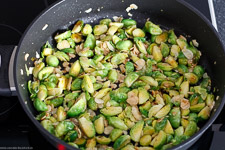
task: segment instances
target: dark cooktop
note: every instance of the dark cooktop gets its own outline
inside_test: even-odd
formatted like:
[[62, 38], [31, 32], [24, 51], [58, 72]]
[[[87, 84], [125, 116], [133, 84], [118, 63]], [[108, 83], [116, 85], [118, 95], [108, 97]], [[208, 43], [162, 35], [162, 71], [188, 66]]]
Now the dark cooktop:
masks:
[[[49, 144], [39, 132], [29, 119], [18, 102], [17, 97], [0, 97], [0, 149], [46, 149], [50, 150], [55, 149], [51, 144]], [[0, 10], [0, 45], [17, 45], [21, 36], [27, 27], [34, 18], [43, 10], [56, 0], [8, 0], [6, 1], [1, 1]], [[204, 150], [211, 149], [225, 149], [225, 144], [222, 142], [218, 142], [225, 138], [224, 132], [219, 132], [219, 129], [224, 131], [224, 127], [220, 125], [225, 123], [224, 110], [210, 129], [190, 148], [191, 150], [204, 149]], [[211, 2], [214, 4], [216, 21], [218, 30], [225, 45], [225, 0], [209, 0]], [[209, 7], [208, 0], [188, 0], [184, 0], [192, 5], [202, 12], [210, 21], [213, 21], [215, 18], [211, 18], [210, 12]]]

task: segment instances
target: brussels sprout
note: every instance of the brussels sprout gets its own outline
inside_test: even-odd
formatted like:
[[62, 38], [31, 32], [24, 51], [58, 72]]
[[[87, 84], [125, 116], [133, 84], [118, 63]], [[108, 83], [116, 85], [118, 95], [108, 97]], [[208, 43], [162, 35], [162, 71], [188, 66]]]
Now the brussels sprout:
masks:
[[110, 70], [108, 76], [109, 80], [113, 83], [117, 81], [118, 75], [116, 70], [115, 69], [111, 69], [113, 70]]
[[127, 145], [120, 150], [135, 150], [134, 146], [131, 144], [129, 144]]
[[180, 86], [180, 92], [182, 95], [183, 93], [186, 98], [188, 97], [189, 87], [189, 81], [184, 81]]
[[120, 114], [122, 111], [122, 107], [107, 107], [100, 110], [100, 111], [103, 115], [108, 116], [114, 116]]
[[181, 49], [185, 49], [183, 48], [188, 47], [188, 45], [186, 41], [184, 39], [180, 38], [176, 40], [177, 43]]
[[57, 49], [62, 50], [63, 49], [70, 48], [70, 44], [67, 40], [63, 40], [58, 43], [57, 44]]
[[37, 98], [41, 99], [39, 100], [44, 100], [47, 96], [47, 89], [45, 85], [40, 85], [39, 88], [39, 90], [37, 94]]
[[63, 104], [64, 98], [62, 97], [57, 97], [59, 98], [55, 98], [45, 102], [47, 103], [45, 104], [54, 105], [52, 106], [57, 107]]
[[162, 147], [166, 142], [166, 137], [167, 137], [165, 132], [161, 130], [157, 136], [153, 139], [152, 144], [153, 142], [153, 147], [156, 149], [158, 149]]
[[192, 136], [197, 130], [197, 124], [193, 121], [189, 121], [189, 122], [185, 130], [184, 135], [188, 136]]
[[47, 111], [48, 109], [46, 104], [38, 98], [37, 97], [34, 101], [34, 106], [37, 111]]
[[178, 127], [175, 131], [175, 136], [180, 136], [184, 134], [184, 128], [185, 127], [182, 126]]
[[94, 54], [92, 50], [85, 49], [87, 50], [83, 50], [78, 53], [79, 56], [84, 57], [92, 57]]
[[104, 97], [110, 90], [111, 92], [111, 89], [109, 88], [103, 88], [105, 89], [101, 89], [98, 93], [96, 93], [94, 97], [100, 99]]
[[150, 135], [145, 135], [141, 137], [140, 140], [140, 145], [145, 146], [151, 145], [150, 144], [151, 142], [151, 138], [152, 139]]
[[161, 34], [156, 36], [155, 41], [157, 44], [161, 44], [163, 42], [167, 42], [168, 37], [168, 33], [166, 32], [165, 32], [161, 33]]
[[38, 77], [39, 80], [43, 80], [47, 78], [48, 78], [49, 75], [53, 73], [54, 69], [54, 67], [44, 67], [40, 72], [39, 70]]
[[171, 71], [173, 69], [172, 66], [166, 63], [159, 63], [158, 62], [157, 67], [163, 70], [164, 71]]
[[51, 121], [50, 120], [46, 120], [46, 119], [42, 121], [41, 120], [41, 125], [49, 132], [52, 134], [55, 134], [54, 126], [53, 126]]
[[91, 75], [96, 76], [101, 76], [101, 78], [103, 78], [107, 76], [109, 71], [105, 69], [101, 70], [100, 70], [92, 72]]
[[85, 146], [87, 147], [85, 148], [95, 148], [96, 144], [96, 138], [94, 137], [92, 138], [87, 140], [87, 142]]
[[193, 72], [194, 73], [200, 78], [198, 79], [202, 78], [203, 74], [204, 74], [204, 70], [202, 66], [198, 65], [194, 67]]
[[190, 113], [189, 116], [188, 120], [191, 121], [198, 122], [198, 115], [195, 113]]
[[126, 75], [127, 74], [134, 71], [134, 66], [132, 62], [126, 62], [125, 67], [126, 71]]
[[54, 39], [57, 41], [61, 41], [61, 40], [69, 38], [71, 35], [71, 31], [69, 30], [67, 31], [66, 31], [62, 33], [55, 36]]
[[62, 94], [63, 90], [62, 88], [52, 88], [48, 89], [48, 93], [47, 91], [48, 96], [58, 96]]
[[46, 57], [46, 61], [48, 65], [54, 67], [58, 66], [59, 62], [59, 61], [56, 56], [52, 55], [50, 55]]
[[199, 94], [200, 94], [201, 97], [204, 101], [207, 97], [207, 90], [203, 88], [202, 88], [199, 86], [195, 86], [194, 89], [195, 92]]
[[188, 120], [182, 118], [181, 121], [181, 125], [185, 128], [186, 128], [189, 122]]
[[67, 113], [67, 114], [69, 117], [73, 117], [77, 116], [85, 111], [86, 109], [87, 102], [84, 94], [80, 95], [80, 96], [75, 104], [71, 107]]
[[103, 65], [105, 68], [104, 69], [108, 70], [112, 70], [113, 69], [113, 65], [110, 63], [103, 63]]
[[53, 53], [53, 49], [51, 48], [44, 48], [42, 51], [41, 55], [43, 56], [41, 57], [52, 55]]
[[183, 82], [183, 78], [185, 77], [181, 76], [180, 76], [175, 83], [176, 86], [179, 87], [180, 87], [181, 83]]
[[63, 107], [61, 106], [59, 107], [58, 108], [56, 113], [57, 115], [57, 121], [62, 121], [66, 119], [66, 112], [65, 112]]
[[113, 35], [112, 40], [114, 44], [117, 44], [120, 40], [121, 42], [121, 38], [117, 37], [119, 36]]
[[94, 49], [96, 44], [96, 40], [93, 34], [88, 34], [86, 39], [84, 43], [84, 48], [88, 48], [87, 47], [91, 49], [92, 51]]
[[209, 118], [210, 114], [210, 107], [207, 106], [205, 107], [199, 112], [198, 116], [200, 119], [201, 120], [207, 120]]
[[99, 144], [108, 145], [111, 141], [111, 139], [104, 136], [98, 136], [97, 135], [96, 140]]
[[46, 65], [42, 62], [38, 63], [40, 64], [35, 65], [34, 69], [33, 70], [33, 75], [36, 79], [38, 75], [38, 74], [45, 66]]
[[178, 57], [180, 51], [180, 47], [177, 45], [172, 45], [170, 52], [170, 55], [173, 56]]
[[157, 111], [158, 113], [163, 106], [162, 104], [157, 104], [159, 105], [155, 105], [150, 108], [148, 117], [150, 118], [156, 115], [154, 114], [157, 114]]
[[120, 22], [110, 22], [109, 24], [110, 28], [112, 26], [117, 26], [118, 28], [122, 28], [124, 25], [124, 23]]
[[146, 135], [153, 135], [155, 133], [155, 129], [151, 126], [145, 126], [143, 129], [143, 134]]
[[82, 20], [78, 20], [80, 21], [77, 21], [72, 30], [72, 33], [77, 33], [81, 31], [83, 27], [84, 23]]
[[116, 140], [113, 145], [113, 148], [116, 150], [118, 150], [122, 148], [128, 144], [129, 142], [130, 144], [130, 136], [128, 135], [123, 135], [118, 138]]
[[137, 29], [136, 28], [136, 25], [134, 25], [127, 27], [125, 30], [126, 34], [130, 35], [131, 37], [132, 35], [133, 30]]
[[159, 26], [156, 25], [149, 21], [148, 20], [145, 24], [145, 27], [146, 31], [153, 35], [159, 35], [163, 32], [162, 31]]
[[111, 125], [116, 128], [123, 130], [127, 130], [128, 128], [124, 123], [124, 121], [117, 117], [109, 117], [108, 120], [110, 125]]
[[78, 136], [78, 135], [77, 131], [73, 130], [74, 131], [69, 131], [66, 135], [64, 139], [64, 141], [69, 142], [74, 142]]
[[104, 119], [102, 116], [100, 117], [94, 121], [94, 122], [96, 133], [101, 134], [104, 132]]
[[169, 30], [168, 35], [168, 42], [171, 44], [176, 44], [177, 37], [174, 32], [173, 30]]
[[174, 129], [173, 131], [172, 125], [171, 125], [169, 120], [168, 119], [165, 127], [164, 130], [165, 133], [170, 134], [174, 134]]
[[79, 123], [80, 126], [82, 130], [88, 138], [90, 138], [94, 137], [96, 133], [93, 123], [92, 124], [91, 120], [86, 119], [88, 118], [82, 117], [78, 119]]
[[206, 88], [206, 89], [210, 90], [211, 82], [211, 80], [208, 76], [207, 78], [203, 78], [202, 83], [201, 81], [200, 85], [202, 88]]
[[116, 47], [118, 50], [122, 50], [126, 51], [130, 50], [130, 49], [133, 45], [133, 43], [129, 40], [123, 40], [125, 41], [121, 41], [117, 42]]
[[161, 42], [160, 47], [163, 57], [167, 57], [169, 55], [170, 51], [169, 47], [168, 46], [168, 45], [163, 42]]
[[82, 27], [82, 31], [81, 31], [84, 36], [87, 36], [92, 33], [93, 30], [91, 25], [89, 24], [85, 24], [83, 28]]
[[82, 35], [78, 33], [74, 33], [71, 35], [71, 39], [76, 43], [80, 43], [82, 40]]
[[178, 128], [180, 126], [181, 118], [181, 112], [179, 108], [178, 107], [174, 107], [170, 112], [169, 114], [169, 118], [168, 118], [173, 128]]
[[132, 26], [137, 24], [135, 20], [131, 19], [124, 19], [120, 22], [123, 23], [125, 28], [129, 27], [127, 26]]
[[206, 100], [206, 105], [209, 106], [210, 109], [212, 109], [215, 103], [214, 99], [214, 95], [212, 94], [208, 94]]
[[144, 43], [141, 41], [136, 41], [136, 44], [139, 51], [144, 54], [148, 54], [147, 53]]
[[55, 136], [57, 137], [61, 137], [61, 136], [66, 134], [68, 132], [74, 129], [74, 124], [72, 122], [68, 121], [61, 121], [63, 122], [58, 122], [60, 123], [56, 126], [55, 131]]
[[92, 94], [94, 91], [93, 83], [92, 82], [89, 76], [88, 75], [84, 75], [83, 83], [84, 85], [85, 90]]
[[184, 76], [190, 83], [191, 84], [196, 84], [198, 81], [198, 77], [193, 73], [185, 73]]
[[58, 51], [54, 53], [54, 57], [55, 56], [61, 61], [69, 61], [70, 60], [69, 56], [65, 53], [61, 51]]
[[181, 74], [189, 73], [188, 72], [188, 70], [187, 66], [179, 64], [177, 68], [178, 72]]
[[112, 22], [111, 19], [105, 18], [107, 19], [103, 19], [98, 23], [105, 25], [110, 26], [108, 25]]
[[161, 83], [161, 87], [164, 88], [170, 88], [174, 86], [174, 83], [170, 81], [164, 81]]
[[123, 131], [120, 129], [113, 129], [111, 133], [110, 132], [110, 137], [112, 141], [113, 142], [122, 135]]
[[153, 86], [157, 87], [158, 86], [158, 82], [151, 77], [149, 76], [141, 76], [139, 79], [143, 81], [151, 86]]
[[189, 109], [182, 109], [181, 112], [182, 116], [186, 116], [189, 115], [190, 111]]
[[62, 76], [60, 79], [59, 77], [58, 88], [65, 90], [67, 88], [67, 84], [68, 80], [65, 76]]
[[188, 59], [184, 58], [179, 58], [178, 61], [179, 64], [183, 65], [187, 65], [188, 63]]
[[162, 60], [163, 56], [158, 46], [154, 46], [152, 50], [153, 59], [158, 62], [160, 62]]
[[82, 79], [77, 78], [72, 82], [71, 87], [72, 92], [73, 91], [80, 90], [81, 89]]
[[198, 104], [190, 106], [190, 111], [193, 112], [199, 112], [205, 107], [205, 103], [198, 103]]
[[129, 56], [125, 53], [118, 53], [116, 54], [112, 57], [111, 62], [113, 65], [118, 65], [125, 61], [125, 59]]
[[127, 87], [129, 87], [138, 79], [139, 75], [135, 72], [132, 72], [128, 74], [124, 81]]
[[141, 133], [144, 125], [144, 121], [142, 120], [138, 122], [131, 128], [130, 133], [131, 139], [136, 142], [140, 142], [139, 141], [141, 137]]
[[94, 36], [95, 35], [100, 35], [106, 33], [108, 29], [107, 25], [99, 24], [101, 25], [95, 25], [93, 29]]
[[[107, 34], [109, 34], [109, 35], [114, 35], [117, 31], [120, 28], [118, 26], [115, 26], [114, 25], [112, 26], [108, 29]], [[112, 37], [115, 40], [115, 37], [118, 37], [116, 35]], [[118, 38], [119, 38], [118, 40], [120, 41], [121, 40], [119, 37]], [[117, 42], [114, 42], [115, 45]], [[120, 39], [120, 40], [119, 39]]]
[[134, 29], [132, 33], [134, 37], [145, 37], [145, 33], [142, 29], [138, 28]]
[[76, 45], [74, 40], [72, 38], [68, 38], [67, 40], [69, 43], [71, 48], [62, 49], [63, 52], [68, 53], [73, 53], [74, 55], [75, 51], [74, 49]]
[[149, 98], [149, 94], [146, 89], [142, 88], [138, 88], [138, 96], [139, 104], [144, 104]]
[[161, 120], [156, 122], [155, 127], [155, 129], [158, 133], [159, 131], [164, 129], [167, 123], [167, 118], [166, 117], [162, 119]]
[[167, 104], [167, 105], [163, 107], [160, 111], [157, 112], [155, 116], [156, 118], [160, 118], [164, 117], [169, 113], [171, 108], [170, 104]]
[[119, 32], [118, 36], [119, 38], [123, 40], [123, 39], [127, 38], [127, 37], [124, 30], [122, 29], [118, 29], [118, 34]]
[[86, 142], [87, 142], [85, 138], [77, 138], [74, 143], [78, 145], [79, 146], [85, 146]]

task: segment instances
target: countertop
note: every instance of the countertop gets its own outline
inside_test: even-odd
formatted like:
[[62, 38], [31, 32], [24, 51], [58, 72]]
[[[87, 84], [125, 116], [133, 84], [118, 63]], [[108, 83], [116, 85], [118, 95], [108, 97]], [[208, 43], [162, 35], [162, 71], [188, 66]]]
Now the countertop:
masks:
[[216, 17], [218, 30], [219, 34], [220, 35], [224, 45], [225, 47], [225, 0], [213, 0], [214, 4], [215, 13]]

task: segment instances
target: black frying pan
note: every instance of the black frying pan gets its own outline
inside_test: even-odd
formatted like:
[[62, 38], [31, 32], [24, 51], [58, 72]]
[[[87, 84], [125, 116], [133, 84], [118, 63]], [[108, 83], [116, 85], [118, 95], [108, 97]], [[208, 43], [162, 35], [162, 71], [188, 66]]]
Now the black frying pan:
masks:
[[[208, 129], [219, 114], [223, 107], [225, 101], [224, 97], [225, 85], [225, 58], [223, 45], [222, 45], [217, 33], [210, 23], [202, 14], [182, 0], [94, 0], [63, 0], [56, 3], [43, 12], [33, 21], [24, 34], [20, 42], [16, 55], [14, 65], [14, 77], [16, 88], [21, 105], [29, 117], [39, 130], [46, 138], [46, 139], [56, 147], [63, 146], [63, 145], [68, 149], [75, 149], [64, 142], [58, 139], [45, 130], [35, 118], [37, 113], [33, 106], [33, 104], [30, 100], [28, 91], [26, 86], [23, 89], [22, 85], [26, 85], [28, 81], [33, 77], [20, 74], [21, 69], [25, 70], [25, 63], [29, 67], [33, 65], [33, 62], [29, 59], [25, 62], [24, 57], [25, 53], [29, 53], [30, 57], [35, 57], [36, 51], [40, 53], [40, 47], [48, 40], [52, 42], [52, 38], [56, 33], [58, 31], [67, 29], [78, 20], [80, 19], [87, 23], [96, 24], [99, 20], [103, 18], [123, 15], [124, 18], [128, 18], [127, 12], [125, 10], [129, 5], [133, 3], [137, 5], [138, 9], [130, 12], [134, 15], [131, 17], [138, 22], [138, 25], [143, 25], [147, 18], [165, 28], [174, 28], [177, 34], [181, 34], [191, 35], [192, 39], [196, 39], [200, 44], [199, 48], [203, 54], [199, 63], [204, 66], [212, 79], [212, 85], [218, 89], [214, 94], [220, 98], [216, 102], [215, 107], [210, 118], [195, 135], [179, 145], [173, 148], [176, 149], [185, 149], [189, 147]], [[84, 11], [92, 7], [92, 13], [85, 13]], [[46, 29], [42, 30], [46, 23], [48, 26]], [[96, 10], [100, 7], [101, 11]]]

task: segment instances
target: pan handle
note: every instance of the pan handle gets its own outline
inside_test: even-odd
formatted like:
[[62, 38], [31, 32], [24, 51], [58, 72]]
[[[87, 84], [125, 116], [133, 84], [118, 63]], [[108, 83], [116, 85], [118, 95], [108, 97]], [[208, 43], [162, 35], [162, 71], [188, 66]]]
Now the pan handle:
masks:
[[0, 96], [15, 96], [16, 94], [16, 90], [14, 85], [13, 68], [14, 59], [17, 46], [11, 45], [0, 45]]

